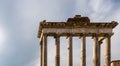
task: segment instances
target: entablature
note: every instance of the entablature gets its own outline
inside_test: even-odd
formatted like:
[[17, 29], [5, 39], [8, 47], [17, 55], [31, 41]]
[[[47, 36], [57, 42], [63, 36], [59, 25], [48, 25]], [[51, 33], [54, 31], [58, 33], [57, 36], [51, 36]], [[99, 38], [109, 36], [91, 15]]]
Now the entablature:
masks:
[[[112, 30], [114, 27], [118, 25], [118, 23], [114, 21], [110, 22], [88, 22], [90, 21], [89, 18], [85, 17], [84, 17], [82, 18], [82, 17], [78, 15], [79, 16], [77, 16], [73, 18], [69, 18], [67, 22], [46, 22], [45, 19], [42, 23], [41, 21], [40, 24], [38, 32], [38, 38], [40, 38], [42, 32], [43, 33], [50, 33], [51, 34], [56, 33], [57, 34], [58, 33], [63, 34], [72, 33], [76, 34], [83, 33], [91, 34], [94, 33], [98, 34], [111, 33], [109, 34], [113, 33]], [[81, 19], [83, 20], [79, 21]], [[86, 22], [81, 22], [84, 21]], [[76, 18], [77, 20], [75, 20]], [[85, 21], [84, 19], [85, 18]], [[77, 21], [79, 22], [76, 22]]]

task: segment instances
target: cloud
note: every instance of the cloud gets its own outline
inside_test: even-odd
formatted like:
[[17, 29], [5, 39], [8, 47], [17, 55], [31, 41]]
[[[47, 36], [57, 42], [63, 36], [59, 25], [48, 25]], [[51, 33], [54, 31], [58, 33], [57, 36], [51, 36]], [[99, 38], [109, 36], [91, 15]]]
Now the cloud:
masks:
[[74, 12], [74, 14], [78, 14], [82, 15], [87, 16], [90, 14], [91, 14], [92, 10], [91, 12], [91, 6], [89, 4], [90, 1], [88, 0], [76, 0], [76, 2], [75, 7], [76, 5]]
[[[114, 34], [112, 38], [112, 59], [114, 60], [118, 59], [116, 60], [120, 59], [119, 54], [120, 56], [120, 53], [116, 50], [118, 50], [120, 45], [119, 46], [120, 40], [119, 42], [120, 36], [119, 38], [120, 34], [119, 36], [120, 30], [119, 32], [120, 26], [120, 24], [118, 25], [117, 26], [114, 30]], [[120, 22], [120, 18], [119, 20], [120, 14], [119, 13], [120, 9], [119, 9], [117, 10], [116, 10], [114, 14], [111, 15], [109, 19], [112, 21], [113, 20], [118, 22], [119, 24]]]
[[36, 59], [35, 59], [24, 65], [25, 66], [40, 66], [40, 57]]
[[[116, 5], [114, 4], [110, 1], [109, 0], [105, 1], [101, 0], [100, 2], [100, 0], [96, 1], [97, 0], [86, 1], [88, 0], [84, 1], [86, 0], [82, 1], [76, 1], [78, 0], [75, 1], [76, 5], [75, 3], [76, 8], [75, 6], [75, 11], [70, 11], [75, 14], [79, 14], [86, 15], [90, 17], [92, 21], [102, 21], [100, 22], [105, 21], [110, 21], [112, 19], [116, 12], [116, 10], [111, 10], [114, 9], [113, 7]], [[66, 65], [67, 58], [63, 58], [65, 59], [61, 58], [62, 61], [66, 61], [61, 63], [62, 65]], [[91, 50], [87, 51], [88, 55], [87, 56], [88, 58], [91, 57], [92, 59], [92, 54], [90, 55], [89, 53], [93, 51]], [[91, 59], [89, 59], [88, 60], [87, 63], [92, 64]], [[62, 15], [64, 12], [65, 14], [67, 10], [66, 11], [62, 11]], [[62, 54], [67, 55], [65, 53], [67, 52], [62, 52]], [[52, 11], [50, 10], [51, 15], [53, 15]], [[54, 61], [52, 60], [48, 60], [50, 61], [54, 63]], [[48, 42], [50, 43], [54, 42], [52, 41]], [[113, 43], [116, 41], [112, 40]], [[62, 49], [65, 49], [66, 47], [63, 48], [62, 46]], [[53, 20], [57, 18], [55, 18], [51, 20], [55, 21]], [[115, 55], [113, 54], [114, 57], [116, 54], [115, 52]], [[77, 61], [75, 65], [77, 64], [78, 65]], [[93, 41], [89, 41], [87, 42], [91, 42]], [[77, 49], [79, 48], [75, 49], [75, 50], [79, 50]], [[70, 13], [66, 14], [67, 15]], [[89, 49], [91, 48], [90, 46]], [[114, 51], [116, 50], [111, 50]], [[61, 1], [60, 3], [62, 3]], [[61, 7], [63, 7], [62, 5]], [[67, 9], [67, 7], [65, 8]], [[72, 15], [71, 13], [70, 15]], [[76, 55], [78, 55], [77, 53]], [[103, 57], [103, 55], [101, 56]], [[103, 60], [103, 58], [101, 59]], [[103, 61], [101, 62], [103, 63]], [[51, 58], [51, 55], [50, 56]]]
[[[9, 31], [9, 41], [7, 41], [7, 48], [4, 50], [10, 50], [9, 53], [5, 53], [6, 56], [0, 61], [4, 62], [3, 61], [8, 63], [1, 65], [2, 66], [8, 65], [13, 66], [23, 66], [31, 63], [32, 65], [35, 63], [32, 63], [36, 57], [39, 57], [39, 43], [37, 37], [37, 31], [39, 23], [40, 20], [46, 19], [51, 21], [55, 21], [62, 20], [66, 14], [69, 10], [71, 12], [72, 9], [71, 8], [65, 9], [69, 6], [73, 6], [70, 4], [73, 3], [71, 0], [69, 4], [67, 1], [63, 3], [62, 1], [55, 1], [57, 0], [50, 1], [46, 0], [42, 1], [34, 0], [28, 1], [30, 0], [21, 0], [13, 1], [13, 0], [8, 3], [7, 1], [8, 8], [7, 6], [5, 9], [6, 11], [2, 13], [7, 13], [5, 16], [6, 22], [4, 23]], [[62, 4], [63, 6], [60, 5]], [[9, 55], [10, 53], [10, 57]], [[12, 62], [11, 60], [12, 58]], [[64, 7], [66, 8], [63, 8]]]
[[[37, 32], [39, 24], [39, 22], [45, 19], [48, 21], [67, 21], [65, 20], [69, 17], [73, 17], [76, 14], [81, 14], [82, 16], [86, 16], [90, 17], [91, 21], [101, 21], [99, 22], [106, 21], [110, 21], [114, 20], [116, 21], [120, 21], [119, 16], [120, 9], [118, 6], [120, 2], [117, 0], [105, 0], [107, 1], [101, 0], [63, 0], [65, 1], [57, 0], [30, 0], [32, 1], [26, 0], [12, 0], [8, 1], [4, 0], [0, 5], [0, 9], [2, 10], [0, 13], [0, 20], [2, 19], [4, 21], [0, 21], [0, 26], [3, 25], [5, 25], [5, 29], [7, 30], [7, 39], [6, 44], [4, 44], [5, 47], [3, 53], [4, 51], [4, 53], [0, 55], [0, 57], [3, 57], [0, 60], [0, 66], [39, 66], [39, 40], [37, 37]], [[112, 38], [116, 38], [117, 39], [112, 39], [112, 59], [119, 59], [119, 53], [114, 51], [119, 50], [119, 45], [118, 47], [119, 41], [119, 36], [118, 38], [120, 32], [118, 31], [120, 27], [119, 25], [114, 29], [115, 35], [114, 34]], [[62, 50], [66, 50], [66, 51], [62, 52], [61, 51], [61, 56], [65, 56], [61, 58], [61, 61], [65, 61], [60, 64], [65, 65], [63, 64], [67, 65], [67, 57], [66, 59], [67, 53], [67, 41], [65, 38], [62, 38], [61, 45], [63, 46], [62, 49]], [[78, 38], [73, 38], [75, 39], [74, 46], [74, 51], [76, 51], [74, 55], [75, 55], [75, 61], [77, 62], [73, 65], [78, 65], [79, 63], [77, 60], [76, 56], [78, 56], [80, 47], [78, 47], [79, 42]], [[53, 38], [49, 38], [48, 40], [50, 48], [48, 48], [53, 50], [49, 50], [49, 58], [51, 57], [54, 58], [54, 40]], [[89, 37], [87, 42], [89, 43], [91, 42], [87, 47], [88, 50], [88, 58], [92, 56], [92, 54], [90, 52], [92, 52], [92, 40]], [[49, 59], [49, 64], [50, 63], [52, 62], [51, 66], [54, 65], [54, 59]], [[91, 59], [88, 59], [87, 62], [89, 65], [91, 61]], [[52, 54], [50, 54], [51, 51]]]
[[2, 27], [0, 25], [0, 55], [5, 51], [3, 51], [5, 47], [6, 37], [7, 39], [6, 34], [6, 33]]

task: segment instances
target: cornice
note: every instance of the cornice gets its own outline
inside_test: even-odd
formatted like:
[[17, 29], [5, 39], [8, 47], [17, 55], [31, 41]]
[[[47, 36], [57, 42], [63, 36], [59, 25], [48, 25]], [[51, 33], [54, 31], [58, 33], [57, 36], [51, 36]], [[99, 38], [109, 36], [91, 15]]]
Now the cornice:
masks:
[[118, 23], [114, 21], [110, 22], [97, 23], [93, 22], [89, 23], [78, 23], [80, 22], [76, 23], [72, 22], [73, 23], [61, 22], [41, 22], [40, 24], [40, 28], [64, 28], [70, 27], [74, 28], [72, 27], [77, 28], [82, 28], [80, 27], [84, 28], [82, 27], [89, 28], [114, 28], [117, 24], [118, 26]]
[[[88, 17], [83, 17], [83, 18], [79, 16], [78, 18], [78, 16], [73, 18], [68, 18], [67, 22], [46, 22], [46, 20], [44, 20], [41, 22], [40, 23], [38, 32], [38, 36], [39, 38], [42, 32], [42, 29], [45, 28], [108, 28], [112, 29], [116, 27], [118, 24], [116, 21], [108, 22], [98, 22], [100, 23], [96, 22], [90, 22], [89, 18]], [[78, 20], [79, 20], [81, 19], [83, 20], [79, 21]], [[85, 20], [83, 19], [85, 18]], [[76, 20], [74, 19], [78, 19]], [[77, 23], [76, 21], [77, 21], [78, 21]], [[85, 22], [82, 22], [83, 21]]]

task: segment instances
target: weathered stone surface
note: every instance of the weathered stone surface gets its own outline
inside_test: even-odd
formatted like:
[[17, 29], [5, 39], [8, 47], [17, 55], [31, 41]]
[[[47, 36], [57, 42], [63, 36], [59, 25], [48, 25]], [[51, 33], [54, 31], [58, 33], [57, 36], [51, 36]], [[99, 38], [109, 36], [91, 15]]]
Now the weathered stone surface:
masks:
[[105, 55], [104, 53], [105, 57], [104, 55], [104, 61], [105, 65], [103, 66], [110, 66], [111, 60], [111, 36], [108, 35], [105, 40], [106, 44], [105, 45]]
[[70, 23], [76, 23], [74, 22], [79, 23], [90, 23], [90, 19], [87, 17], [81, 17], [81, 15], [77, 15], [73, 18], [68, 18], [67, 22]]
[[114, 60], [112, 61], [111, 62], [111, 66], [120, 66], [120, 60]]
[[81, 48], [80, 53], [80, 66], [86, 66], [86, 38], [84, 33], [82, 37], [81, 35], [81, 47], [80, 50]]
[[56, 45], [55, 43], [56, 50], [55, 48], [56, 53], [55, 58], [55, 66], [60, 66], [60, 36], [56, 35], [55, 37], [54, 35]]
[[[99, 22], [95, 23], [96, 22], [90, 22], [88, 23], [84, 21], [80, 22], [79, 21], [79, 20], [75, 22], [74, 21], [70, 22], [46, 22], [45, 19], [42, 23], [41, 21], [40, 24], [38, 32], [38, 38], [40, 38], [42, 34], [42, 33], [47, 32], [47, 33], [51, 31], [52, 32], [53, 30], [53, 33], [56, 33], [57, 30], [57, 33], [67, 32], [66, 31], [69, 33], [69, 32], [76, 33], [76, 32], [79, 33], [112, 33], [112, 29], [117, 25], [118, 25], [118, 23], [114, 21], [110, 22], [105, 22], [99, 23], [101, 22], [97, 23]], [[80, 18], [82, 18], [81, 16]], [[78, 19], [77, 17], [76, 19]]]
[[58, 34], [67, 33], [71, 33], [75, 34], [78, 33], [89, 33], [87, 34], [92, 33], [98, 34], [103, 33], [110, 33], [111, 34], [112, 33], [112, 29], [108, 28], [104, 29], [103, 27], [102, 29], [96, 28], [43, 28], [42, 33], [54, 33]]
[[56, 46], [55, 52], [56, 50], [55, 59], [55, 66], [60, 66], [60, 36], [66, 36], [68, 39], [68, 66], [73, 66], [73, 53], [72, 48], [73, 46], [72, 41], [72, 37], [75, 36], [80, 37], [81, 39], [81, 47], [80, 54], [81, 52], [80, 59], [80, 66], [86, 66], [86, 37], [92, 37], [94, 39], [93, 50], [93, 66], [100, 66], [100, 54], [101, 46], [100, 46], [103, 40], [106, 39], [104, 58], [104, 66], [110, 66], [111, 60], [111, 40], [110, 38], [113, 34], [113, 28], [118, 25], [118, 23], [114, 21], [110, 22], [106, 22], [100, 23], [90, 22], [90, 19], [87, 17], [81, 17], [80, 15], [76, 15], [74, 18], [70, 18], [66, 21], [68, 22], [47, 22], [45, 19], [42, 23], [41, 21], [38, 32], [38, 38], [40, 39], [41, 53], [41, 64], [39, 65], [43, 66], [47, 66], [48, 65], [47, 62], [47, 36], [54, 36], [55, 38], [55, 48]]
[[73, 52], [72, 46], [73, 48], [72, 43], [72, 36], [68, 36], [68, 66], [73, 66], [73, 55], [72, 50]]

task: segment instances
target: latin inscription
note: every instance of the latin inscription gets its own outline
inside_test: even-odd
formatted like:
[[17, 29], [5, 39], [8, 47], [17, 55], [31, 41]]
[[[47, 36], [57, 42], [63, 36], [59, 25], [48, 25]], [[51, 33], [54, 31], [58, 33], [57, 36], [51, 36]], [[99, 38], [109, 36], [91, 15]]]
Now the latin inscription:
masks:
[[104, 29], [106, 28], [102, 29], [94, 28], [71, 28], [73, 29], [69, 28], [43, 28], [43, 31], [41, 32], [46, 33], [61, 33], [59, 34], [64, 33], [97, 33], [95, 34], [104, 33], [112, 33], [112, 29], [108, 28]]

